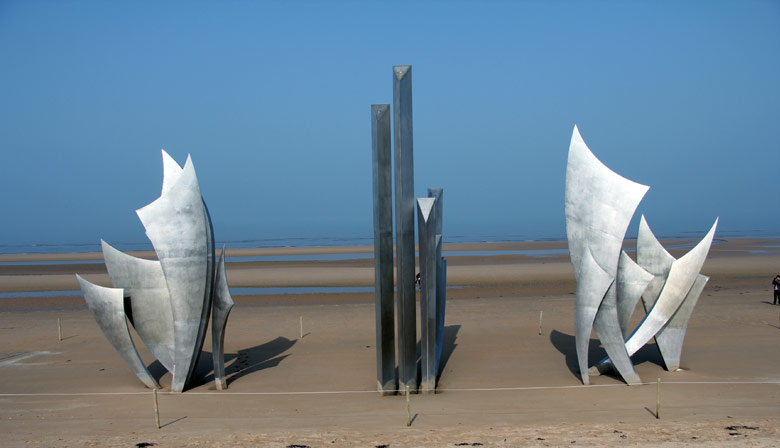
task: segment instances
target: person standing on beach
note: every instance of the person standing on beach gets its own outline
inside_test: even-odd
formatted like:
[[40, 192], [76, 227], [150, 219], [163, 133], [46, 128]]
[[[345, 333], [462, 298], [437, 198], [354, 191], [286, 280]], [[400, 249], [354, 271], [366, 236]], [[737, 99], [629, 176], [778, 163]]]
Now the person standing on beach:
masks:
[[774, 298], [773, 305], [777, 305], [780, 301], [780, 275], [778, 275], [773, 279], [772, 283], [774, 288]]

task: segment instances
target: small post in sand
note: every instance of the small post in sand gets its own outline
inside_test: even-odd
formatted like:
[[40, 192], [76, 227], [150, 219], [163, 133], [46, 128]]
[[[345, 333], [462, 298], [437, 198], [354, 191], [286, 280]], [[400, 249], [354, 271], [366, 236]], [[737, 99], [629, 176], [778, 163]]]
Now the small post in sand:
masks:
[[543, 311], [540, 311], [539, 326], [538, 335], [541, 335], [542, 333], [542, 325]]
[[410, 402], [410, 395], [409, 384], [405, 385], [406, 405], [407, 421], [406, 426], [411, 426]]
[[656, 414], [655, 412], [656, 419], [660, 419], [660, 398], [661, 384], [661, 380], [659, 377], [657, 380], [657, 397], [656, 410]]
[[303, 323], [302, 316], [300, 316], [300, 337], [302, 340], [303, 336]]
[[153, 388], [154, 407], [155, 419], [156, 427], [159, 431], [160, 427], [161, 429], [160, 422], [158, 404], [158, 399], [157, 388]]
[[58, 341], [62, 342], [61, 320], [60, 317], [59, 319], [58, 317]]

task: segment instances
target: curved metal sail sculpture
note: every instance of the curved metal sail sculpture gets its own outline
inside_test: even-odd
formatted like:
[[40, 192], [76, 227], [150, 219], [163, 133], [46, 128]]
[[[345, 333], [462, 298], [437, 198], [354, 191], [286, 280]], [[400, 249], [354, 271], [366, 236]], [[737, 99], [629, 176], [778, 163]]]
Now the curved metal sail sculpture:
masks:
[[[637, 254], [638, 264], [654, 275], [653, 282], [642, 294], [643, 303], [647, 315], [626, 342], [626, 349], [631, 356], [654, 337], [667, 370], [678, 370], [683, 341], [689, 319], [701, 292], [709, 279], [699, 273], [711, 246], [718, 221], [717, 219], [705, 237], [692, 249], [680, 259], [676, 259], [667, 252], [653, 234], [642, 215], [637, 242]], [[595, 368], [602, 373], [611, 367], [611, 361], [606, 357]]]
[[[213, 231], [209, 214], [201, 195], [193, 163], [189, 155], [183, 168], [179, 166], [163, 149], [163, 183], [160, 198], [136, 211], [157, 254], [159, 260], [145, 260], [125, 254], [102, 241], [105, 262], [112, 282], [129, 300], [129, 320], [144, 343], [167, 370], [173, 374], [171, 391], [182, 392], [190, 381], [199, 358], [212, 308], [212, 298], [216, 296], [214, 334], [212, 340], [219, 342], [214, 346], [215, 380], [220, 390], [225, 388], [223, 352], [224, 329], [232, 303], [227, 285], [223, 260], [215, 273]], [[86, 300], [96, 316], [100, 315], [92, 305], [94, 301]], [[88, 290], [81, 285], [86, 298]], [[140, 379], [149, 386], [148, 382], [139, 375]], [[214, 292], [216, 274], [217, 288]]]
[[134, 374], [149, 388], [159, 388], [158, 384], [152, 376], [141, 359], [131, 338], [124, 310], [124, 294], [122, 288], [108, 288], [96, 285], [84, 279], [77, 274], [76, 276], [87, 303], [103, 333]]
[[617, 289], [615, 283], [623, 240], [634, 211], [649, 187], [628, 180], [610, 170], [595, 157], [585, 143], [575, 125], [570, 145], [566, 175], [565, 202], [566, 224], [569, 250], [578, 284], [595, 273], [595, 268], [583, 269], [585, 254], [590, 253], [595, 264], [605, 272], [602, 282], [609, 281], [604, 294], [593, 294], [605, 288], [602, 283], [589, 292], [578, 286], [576, 299], [575, 336], [578, 357], [583, 383], [588, 385], [587, 357], [591, 328], [595, 329], [607, 352], [613, 360], [619, 372], [628, 383], [640, 382], [626, 351], [617, 313]]
[[[614, 368], [629, 385], [641, 382], [629, 357], [655, 336], [667, 367], [677, 369], [688, 318], [708, 278], [699, 274], [714, 236], [717, 220], [703, 240], [685, 256], [678, 260], [669, 255], [651, 233], [643, 216], [637, 246], [637, 263], [621, 250], [626, 230], [636, 208], [649, 187], [628, 180], [610, 170], [591, 153], [575, 125], [570, 146], [566, 173], [565, 206], [568, 244], [577, 282], [575, 312], [575, 341], [582, 382], [589, 385], [589, 377]], [[609, 356], [588, 370], [588, 347], [592, 328], [596, 332]], [[648, 315], [626, 341], [630, 318], [641, 296]]]

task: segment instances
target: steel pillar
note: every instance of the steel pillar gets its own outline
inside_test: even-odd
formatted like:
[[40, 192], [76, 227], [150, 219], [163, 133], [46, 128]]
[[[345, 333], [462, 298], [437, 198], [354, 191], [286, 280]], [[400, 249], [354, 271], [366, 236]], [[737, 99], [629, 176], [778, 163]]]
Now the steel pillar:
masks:
[[412, 77], [411, 66], [393, 66], [393, 97], [395, 180], [396, 263], [397, 289], [399, 387], [409, 386], [411, 390], [417, 390], [416, 365], [416, 347], [415, 236], [414, 221], [415, 215], [413, 149], [412, 86]]
[[441, 248], [441, 235], [437, 233], [436, 198], [417, 198], [420, 273], [421, 277], [420, 317], [421, 321], [421, 393], [435, 393], [437, 370], [436, 357], [437, 295], [438, 278], [437, 269], [440, 263], [436, 256], [437, 248]]
[[393, 246], [392, 185], [390, 111], [390, 104], [373, 104], [371, 109], [373, 186], [374, 254], [375, 282], [376, 344], [377, 366], [377, 390], [383, 395], [394, 393], [397, 388], [395, 360], [394, 319]]
[[437, 261], [437, 266], [436, 271], [437, 275], [436, 304], [436, 316], [435, 359], [437, 378], [440, 376], [440, 362], [443, 345], [446, 299], [446, 260], [442, 257], [443, 237], [443, 188], [428, 188], [428, 197], [432, 197], [436, 198], [435, 206], [436, 220], [436, 234], [441, 236], [441, 243], [437, 245], [435, 258]]

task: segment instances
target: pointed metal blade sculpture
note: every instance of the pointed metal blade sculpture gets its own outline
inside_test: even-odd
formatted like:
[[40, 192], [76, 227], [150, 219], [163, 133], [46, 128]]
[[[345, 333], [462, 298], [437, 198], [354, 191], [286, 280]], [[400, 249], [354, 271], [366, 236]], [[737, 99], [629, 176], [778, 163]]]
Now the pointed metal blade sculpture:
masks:
[[173, 371], [174, 341], [173, 321], [170, 298], [165, 278], [159, 261], [137, 258], [126, 254], [114, 248], [101, 239], [104, 259], [112, 284], [117, 288], [122, 288], [130, 300], [134, 328], [144, 343], [152, 353], [168, 371]]
[[638, 302], [649, 283], [653, 280], [654, 276], [632, 260], [625, 251], [622, 250], [618, 266], [617, 281], [617, 296], [618, 318], [624, 340], [627, 335], [629, 322]]
[[681, 354], [683, 344], [689, 320], [701, 293], [709, 280], [709, 277], [699, 274], [691, 289], [674, 315], [667, 324], [655, 337], [656, 342], [667, 370], [672, 371], [679, 370]]
[[[659, 296], [640, 325], [624, 344], [630, 357], [662, 330], [672, 318], [688, 295], [696, 282], [713, 240], [718, 221], [717, 218], [710, 230], [700, 242], [684, 256], [672, 262], [668, 275]], [[608, 370], [614, 362], [608, 356], [598, 364], [594, 369], [602, 373]], [[680, 346], [681, 351], [682, 341], [672, 337], [671, 344]], [[675, 327], [688, 327], [686, 323], [678, 322]], [[698, 293], [694, 294], [698, 300]], [[701, 284], [701, 289], [705, 285]]]
[[[610, 170], [591, 153], [575, 125], [570, 145], [567, 165], [565, 195], [566, 224], [569, 250], [578, 284], [586, 280], [584, 276], [596, 270], [583, 273], [583, 259], [589, 252], [594, 261], [613, 282], [617, 276], [618, 264], [623, 240], [630, 220], [636, 208], [649, 187], [628, 180]], [[617, 313], [617, 288], [609, 287], [601, 298], [593, 298], [594, 292], [587, 292], [578, 286], [577, 302], [584, 300], [599, 302], [594, 311], [594, 303], [583, 304], [575, 325], [581, 330], [575, 334], [579, 358], [588, 354], [582, 352], [582, 347], [587, 347], [588, 342], [580, 339], [589, 337], [591, 321], [610, 358], [614, 359], [619, 373], [628, 384], [638, 383], [639, 379], [626, 352]], [[588, 380], [587, 369], [580, 372], [586, 385]], [[579, 359], [580, 365], [587, 365], [587, 360]]]
[[[181, 392], [190, 381], [200, 355], [214, 299], [214, 322], [212, 330], [213, 357], [217, 389], [226, 389], [224, 369], [224, 342], [226, 321], [233, 304], [227, 284], [224, 262], [224, 252], [215, 278], [213, 230], [208, 210], [202, 198], [192, 162], [189, 155], [183, 169], [163, 150], [163, 182], [160, 198], [136, 211], [156, 252], [159, 260], [145, 260], [122, 253], [101, 240], [106, 265], [113, 284], [118, 288], [109, 293], [89, 287], [83, 286], [85, 297], [88, 303], [98, 303], [96, 297], [121, 295], [122, 315], [125, 316], [124, 301], [129, 302], [127, 313], [138, 334], [153, 354], [173, 376], [171, 391]], [[117, 334], [127, 333], [127, 322], [109, 321], [96, 312], [96, 319], [113, 344], [119, 340]], [[139, 368], [140, 357], [128, 355], [127, 340], [114, 346], [145, 384], [150, 384], [144, 373], [146, 367]]]
[[159, 386], [151, 375], [140, 357], [131, 338], [124, 310], [124, 294], [121, 288], [108, 288], [93, 284], [77, 274], [76, 276], [87, 304], [95, 319], [104, 334], [114, 348], [135, 375], [148, 387], [156, 390]]
[[590, 337], [594, 321], [603, 298], [614, 282], [614, 278], [604, 271], [593, 258], [588, 247], [584, 247], [584, 255], [580, 259], [580, 276], [577, 281], [575, 311], [575, 341], [579, 368], [583, 384], [589, 384], [588, 360], [588, 353], [590, 342]]
[[172, 391], [182, 391], [190, 379], [202, 347], [211, 304], [213, 275], [213, 241], [209, 233], [210, 221], [202, 200], [193, 164], [189, 156], [183, 170], [158, 199], [137, 211], [158, 256], [166, 279], [170, 296], [174, 326], [175, 346]]
[[212, 354], [214, 369], [214, 377], [217, 390], [223, 390], [227, 389], [227, 385], [225, 376], [224, 355], [224, 343], [226, 323], [234, 303], [228, 287], [224, 257], [225, 251], [224, 246], [217, 266], [213, 304], [212, 333]]

